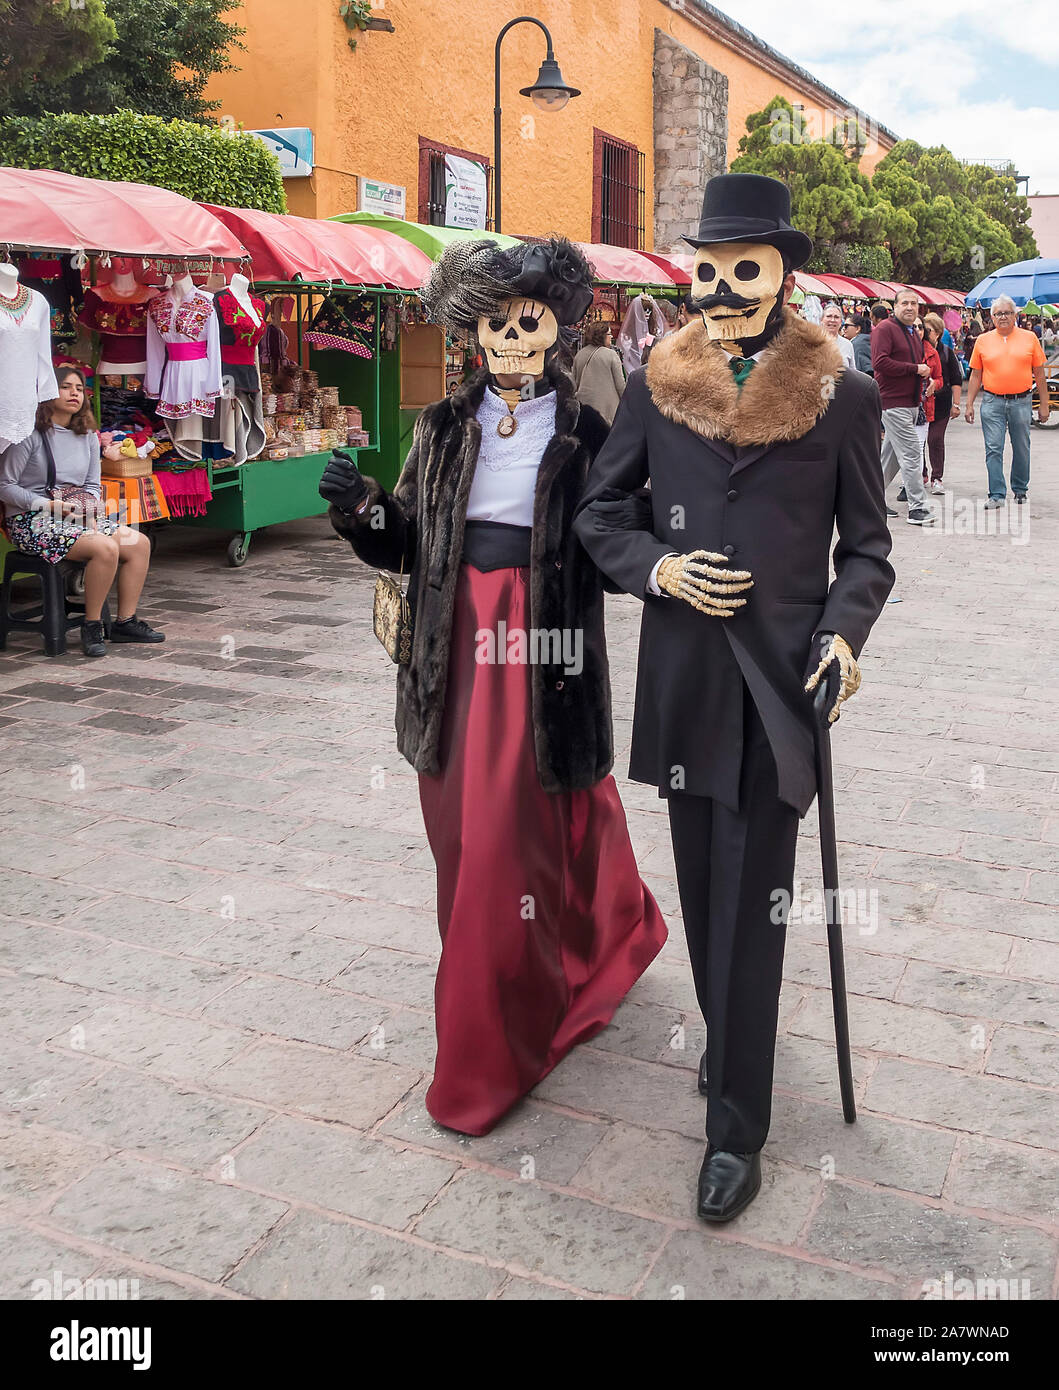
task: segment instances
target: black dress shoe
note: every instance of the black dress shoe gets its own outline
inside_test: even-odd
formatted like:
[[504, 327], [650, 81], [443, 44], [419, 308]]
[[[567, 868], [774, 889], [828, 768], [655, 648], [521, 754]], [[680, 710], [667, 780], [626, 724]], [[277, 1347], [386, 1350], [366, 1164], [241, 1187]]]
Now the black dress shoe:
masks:
[[707, 1055], [705, 1050], [700, 1058], [698, 1069], [697, 1083], [697, 1087], [699, 1094], [705, 1097], [708, 1093], [707, 1088], [707, 1076], [706, 1067]]
[[702, 1220], [713, 1223], [723, 1223], [729, 1221], [744, 1210], [758, 1193], [761, 1183], [760, 1153], [739, 1153], [717, 1150], [708, 1146], [699, 1174], [698, 1185], [698, 1215]]

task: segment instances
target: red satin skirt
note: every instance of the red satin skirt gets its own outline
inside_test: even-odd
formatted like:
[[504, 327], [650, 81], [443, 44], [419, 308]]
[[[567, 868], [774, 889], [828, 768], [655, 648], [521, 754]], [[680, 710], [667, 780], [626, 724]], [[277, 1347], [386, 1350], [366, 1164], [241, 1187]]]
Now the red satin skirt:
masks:
[[622, 999], [662, 947], [667, 933], [660, 911], [639, 877], [617, 788], [611, 775], [590, 789], [549, 795], [538, 781], [533, 739], [529, 664], [478, 663], [476, 633], [530, 628], [528, 568], [480, 571], [463, 564], [457, 586], [439, 776], [420, 775], [420, 795], [426, 830], [437, 869], [439, 925], [443, 949], [435, 986], [437, 1061], [425, 1105], [437, 1123], [471, 1135], [485, 1134], [572, 1049], [605, 1027]]

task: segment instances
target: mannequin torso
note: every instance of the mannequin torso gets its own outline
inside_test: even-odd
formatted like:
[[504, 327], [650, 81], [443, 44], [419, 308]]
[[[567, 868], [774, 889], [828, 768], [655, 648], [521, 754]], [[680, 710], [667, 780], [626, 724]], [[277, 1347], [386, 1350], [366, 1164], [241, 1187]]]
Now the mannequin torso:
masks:
[[229, 288], [234, 298], [256, 326], [260, 326], [262, 320], [253, 304], [250, 293], [250, 281], [240, 273], [235, 273], [232, 277]]
[[18, 273], [14, 265], [5, 262], [0, 264], [0, 295], [7, 299], [14, 299], [18, 293], [19, 287]]
[[188, 273], [174, 280], [170, 292], [174, 302], [178, 307], [195, 292], [195, 286], [192, 278]]

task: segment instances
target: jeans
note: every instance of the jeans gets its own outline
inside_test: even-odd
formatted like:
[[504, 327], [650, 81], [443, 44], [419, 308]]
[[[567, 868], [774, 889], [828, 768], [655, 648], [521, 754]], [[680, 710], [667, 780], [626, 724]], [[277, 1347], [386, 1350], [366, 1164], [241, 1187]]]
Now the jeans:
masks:
[[980, 413], [985, 446], [989, 498], [1004, 499], [1007, 492], [1003, 464], [1006, 433], [1010, 435], [1012, 447], [1012, 458], [1010, 480], [1013, 494], [1027, 494], [1030, 474], [1030, 436], [1032, 409], [1032, 398], [1030, 394], [1020, 397], [1004, 397], [982, 391]]
[[919, 410], [910, 406], [883, 409], [882, 414], [885, 436], [882, 452], [884, 487], [889, 484], [900, 470], [910, 510], [928, 507], [923, 477], [923, 446], [914, 423]]

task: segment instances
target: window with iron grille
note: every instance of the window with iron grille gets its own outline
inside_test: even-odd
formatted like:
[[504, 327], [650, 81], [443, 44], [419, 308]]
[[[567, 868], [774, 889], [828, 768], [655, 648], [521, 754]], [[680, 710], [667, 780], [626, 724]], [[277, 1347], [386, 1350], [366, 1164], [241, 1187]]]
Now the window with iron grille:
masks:
[[633, 145], [596, 129], [594, 135], [593, 208], [593, 241], [641, 250], [644, 244], [645, 198], [645, 155]]
[[486, 171], [488, 208], [487, 227], [492, 229], [492, 168], [490, 159], [485, 156], [430, 140], [419, 136], [419, 178], [418, 221], [428, 225], [444, 226], [446, 214], [446, 174], [445, 163], [446, 155], [455, 155], [482, 165]]

